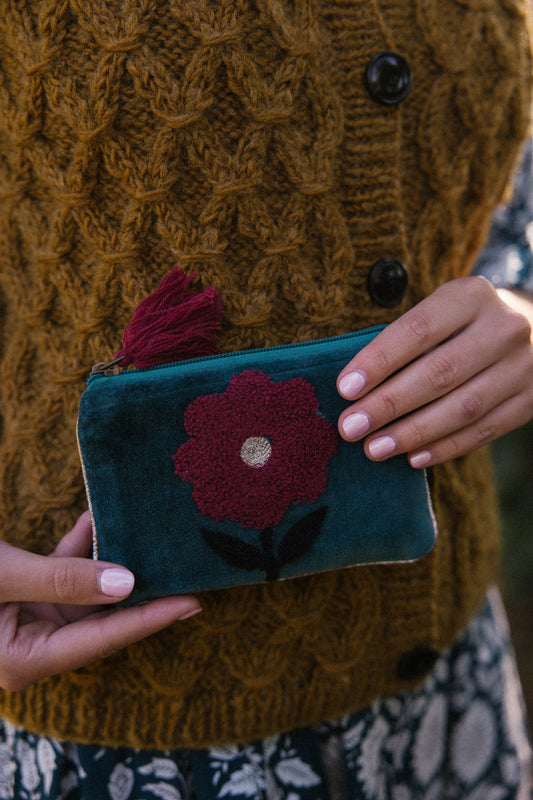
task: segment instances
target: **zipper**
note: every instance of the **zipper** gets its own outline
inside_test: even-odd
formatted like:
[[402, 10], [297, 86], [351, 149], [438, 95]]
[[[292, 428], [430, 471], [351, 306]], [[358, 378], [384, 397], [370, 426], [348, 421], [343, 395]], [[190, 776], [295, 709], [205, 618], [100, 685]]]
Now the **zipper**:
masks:
[[306, 347], [325, 343], [352, 339], [378, 332], [383, 329], [386, 325], [376, 325], [360, 331], [314, 340], [271, 346], [263, 348], [219, 353], [209, 356], [190, 358], [142, 368], [122, 369], [117, 365], [123, 360], [124, 356], [108, 361], [98, 362], [92, 368], [88, 380], [88, 384], [97, 378], [118, 376], [126, 374], [141, 373], [176, 367], [180, 365], [211, 361], [241, 355], [249, 355], [260, 352], [266, 352], [279, 351], [294, 348]]
[[119, 356], [119, 357], [109, 361], [102, 362], [98, 362], [94, 364], [91, 370], [91, 375], [97, 374], [101, 374], [105, 376], [111, 376], [120, 374], [120, 370], [121, 371], [117, 365], [124, 359], [124, 356]]

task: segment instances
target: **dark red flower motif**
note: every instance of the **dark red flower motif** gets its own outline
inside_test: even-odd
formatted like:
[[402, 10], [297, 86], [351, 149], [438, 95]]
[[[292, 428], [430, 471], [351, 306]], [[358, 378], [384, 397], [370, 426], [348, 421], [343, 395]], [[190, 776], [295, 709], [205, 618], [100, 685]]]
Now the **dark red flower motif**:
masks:
[[337, 433], [333, 425], [320, 415], [313, 386], [301, 377], [277, 383], [260, 371], [249, 370], [232, 377], [225, 393], [198, 397], [188, 408], [185, 415], [185, 426], [190, 438], [174, 455], [176, 475], [193, 484], [193, 497], [201, 513], [218, 521], [226, 519], [263, 530], [278, 523], [292, 503], [299, 502], [314, 502], [326, 489], [328, 463], [337, 450]]

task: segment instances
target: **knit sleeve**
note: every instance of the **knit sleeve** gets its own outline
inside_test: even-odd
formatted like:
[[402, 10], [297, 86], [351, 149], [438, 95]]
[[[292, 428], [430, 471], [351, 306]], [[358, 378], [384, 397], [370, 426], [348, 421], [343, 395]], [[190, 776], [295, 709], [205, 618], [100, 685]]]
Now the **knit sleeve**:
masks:
[[475, 266], [473, 273], [483, 275], [497, 288], [513, 288], [533, 294], [533, 139], [529, 138], [522, 161], [514, 182], [512, 196], [508, 204], [497, 209], [493, 219], [488, 241]]

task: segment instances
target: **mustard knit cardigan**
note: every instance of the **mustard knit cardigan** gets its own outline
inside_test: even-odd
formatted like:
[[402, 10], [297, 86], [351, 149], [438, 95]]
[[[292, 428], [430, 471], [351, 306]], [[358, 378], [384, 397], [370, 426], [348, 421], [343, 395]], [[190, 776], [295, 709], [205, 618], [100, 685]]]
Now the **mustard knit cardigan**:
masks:
[[[214, 284], [224, 295], [223, 349], [231, 350], [318, 338], [393, 319], [444, 282], [467, 273], [514, 166], [529, 123], [531, 64], [525, 0], [1, 0], [0, 15], [0, 534], [10, 542], [47, 554], [86, 504], [75, 442], [76, 408], [90, 364], [113, 355], [134, 309], [175, 263], [198, 274], [197, 285]], [[440, 533], [434, 552], [413, 565], [361, 567], [282, 583], [204, 594], [204, 613], [89, 667], [38, 683], [22, 693], [0, 693], [0, 713], [28, 729], [79, 741], [156, 747], [197, 746], [261, 736], [361, 708], [378, 696], [413, 687], [476, 611], [495, 572], [498, 550], [497, 522], [487, 454], [480, 451], [434, 469], [431, 477]], [[412, 92], [400, 102], [385, 104], [371, 94], [364, 77], [369, 60], [383, 51], [401, 54], [412, 70]], [[368, 297], [367, 273], [383, 256], [401, 260], [410, 276], [407, 295], [395, 308], [384, 308]]]

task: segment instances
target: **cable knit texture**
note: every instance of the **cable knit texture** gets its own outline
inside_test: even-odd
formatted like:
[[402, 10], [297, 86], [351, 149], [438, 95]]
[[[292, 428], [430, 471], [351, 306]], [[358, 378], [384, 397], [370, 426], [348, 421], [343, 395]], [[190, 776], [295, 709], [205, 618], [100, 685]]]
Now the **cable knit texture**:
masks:
[[[91, 363], [113, 355], [134, 309], [175, 263], [198, 274], [195, 286], [214, 285], [224, 295], [225, 319], [220, 344], [230, 350], [311, 339], [393, 319], [444, 281], [467, 273], [485, 234], [492, 209], [501, 198], [528, 127], [531, 65], [526, 22], [527, 0], [2, 0], [0, 16], [0, 397], [0, 531], [7, 540], [46, 554], [85, 506], [75, 439], [78, 400]], [[378, 696], [415, 685], [396, 669], [419, 646], [446, 647], [479, 605], [497, 562], [498, 536], [488, 456], [482, 451], [433, 470], [433, 494], [441, 533], [433, 554], [414, 564], [360, 568], [202, 596], [205, 612], [98, 664], [42, 682], [22, 693], [0, 694], [0, 713], [33, 730], [82, 741], [143, 746], [195, 746], [260, 736], [360, 708]], [[382, 51], [400, 52], [413, 69], [413, 91], [400, 105], [386, 106], [374, 101], [365, 87], [364, 70], [371, 57]], [[376, 306], [367, 295], [366, 276], [372, 264], [386, 255], [402, 260], [409, 270], [409, 290], [403, 302], [391, 311]]]

